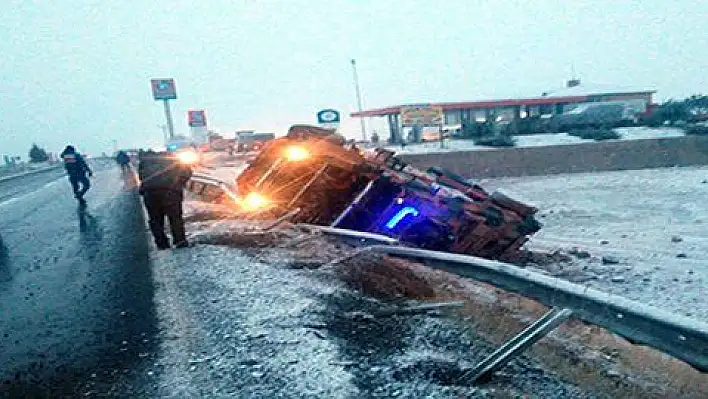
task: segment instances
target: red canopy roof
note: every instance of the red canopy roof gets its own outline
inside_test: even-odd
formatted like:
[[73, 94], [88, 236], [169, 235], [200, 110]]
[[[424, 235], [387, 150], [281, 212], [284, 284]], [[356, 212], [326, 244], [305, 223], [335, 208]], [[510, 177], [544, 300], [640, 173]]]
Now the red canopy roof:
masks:
[[[512, 99], [492, 100], [465, 102], [453, 102], [431, 103], [430, 106], [441, 106], [444, 111], [450, 110], [471, 109], [480, 108], [478, 109], [517, 106], [549, 105], [561, 103], [580, 103], [590, 101], [591, 95], [582, 95], [578, 96], [552, 96], [531, 98], [519, 99]], [[360, 112], [356, 112], [349, 114], [353, 117], [366, 117], [383, 116], [400, 113], [401, 105], [367, 110]], [[638, 94], [653, 93], [647, 92], [626, 93], [629, 94]]]

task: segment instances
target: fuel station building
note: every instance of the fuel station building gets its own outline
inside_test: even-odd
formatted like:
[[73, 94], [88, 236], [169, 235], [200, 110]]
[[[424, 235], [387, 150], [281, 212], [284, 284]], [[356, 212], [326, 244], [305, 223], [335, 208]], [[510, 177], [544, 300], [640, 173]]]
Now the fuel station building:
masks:
[[384, 117], [388, 118], [389, 141], [393, 143], [399, 143], [404, 136], [403, 130], [407, 125], [406, 121], [402, 121], [401, 115], [408, 107], [415, 106], [437, 109], [441, 116], [442, 129], [459, 129], [462, 125], [472, 122], [484, 122], [493, 117], [495, 121], [504, 120], [513, 123], [528, 118], [539, 118], [548, 117], [566, 112], [581, 104], [595, 102], [625, 101], [635, 103], [645, 112], [652, 108], [655, 90], [640, 90], [620, 89], [608, 87], [589, 87], [581, 85], [579, 80], [574, 79], [567, 82], [567, 86], [561, 89], [547, 92], [538, 97], [461, 102], [444, 102], [419, 105], [398, 105], [366, 110], [359, 112], [351, 113], [352, 117], [366, 118], [375, 117]]

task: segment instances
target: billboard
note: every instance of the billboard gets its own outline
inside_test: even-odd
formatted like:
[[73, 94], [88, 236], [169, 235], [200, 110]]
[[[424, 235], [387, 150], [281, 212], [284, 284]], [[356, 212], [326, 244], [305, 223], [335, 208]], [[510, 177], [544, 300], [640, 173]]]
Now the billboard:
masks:
[[206, 124], [205, 110], [188, 110], [188, 125], [191, 127], [206, 127], [207, 123]]
[[442, 107], [425, 104], [421, 105], [414, 105], [402, 106], [400, 112], [401, 126], [439, 126], [443, 125], [444, 115]]
[[169, 78], [167, 79], [151, 79], [151, 83], [153, 96], [155, 100], [173, 100], [177, 98], [175, 84], [174, 79]]

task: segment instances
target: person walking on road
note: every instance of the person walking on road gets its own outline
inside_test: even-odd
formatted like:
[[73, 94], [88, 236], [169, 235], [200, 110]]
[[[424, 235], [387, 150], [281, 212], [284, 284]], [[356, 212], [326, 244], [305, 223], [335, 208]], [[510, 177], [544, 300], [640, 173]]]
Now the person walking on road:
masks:
[[86, 203], [84, 196], [91, 186], [89, 178], [93, 176], [93, 172], [88, 165], [82, 155], [78, 153], [72, 145], [68, 145], [60, 155], [63, 161], [64, 165], [66, 171], [75, 196], [81, 205], [85, 207]]
[[117, 153], [116, 158], [116, 162], [120, 165], [122, 173], [126, 173], [130, 172], [131, 168], [130, 167], [130, 158], [127, 153], [121, 150]]
[[182, 205], [185, 185], [192, 176], [192, 171], [190, 166], [182, 163], [174, 156], [168, 153], [157, 153], [150, 150], [142, 154], [138, 167], [138, 174], [141, 181], [139, 192], [143, 197], [144, 202], [149, 218], [149, 226], [158, 249], [170, 249], [170, 243], [165, 232], [165, 218], [169, 219], [173, 245], [178, 248], [188, 247], [184, 225]]

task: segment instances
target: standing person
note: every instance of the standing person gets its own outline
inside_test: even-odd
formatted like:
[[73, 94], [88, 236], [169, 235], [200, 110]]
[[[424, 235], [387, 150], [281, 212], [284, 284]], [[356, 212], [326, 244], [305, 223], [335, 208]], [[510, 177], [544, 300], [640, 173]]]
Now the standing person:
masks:
[[120, 165], [121, 169], [122, 172], [125, 173], [130, 172], [130, 158], [127, 153], [121, 150], [116, 156], [116, 162]]
[[83, 157], [76, 150], [72, 145], [67, 145], [66, 147], [60, 155], [63, 161], [74, 195], [82, 206], [86, 206], [86, 202], [83, 197], [90, 188], [90, 182], [88, 177], [92, 177], [93, 173]]
[[143, 198], [149, 218], [149, 226], [158, 249], [170, 249], [170, 243], [165, 232], [165, 217], [169, 219], [173, 245], [178, 248], [188, 247], [184, 225], [182, 205], [185, 185], [192, 175], [191, 167], [178, 161], [177, 158], [166, 153], [158, 153], [151, 151], [143, 153], [138, 166], [138, 172], [141, 182], [139, 191]]

